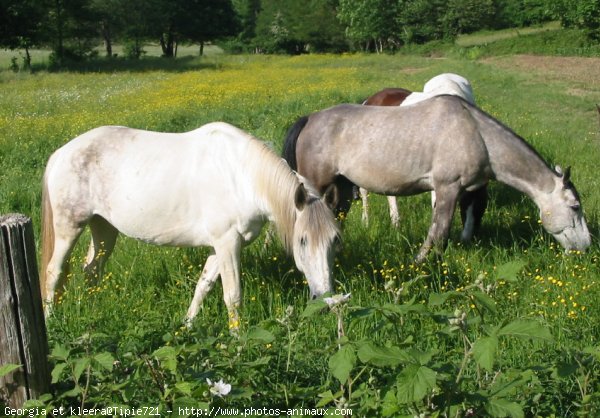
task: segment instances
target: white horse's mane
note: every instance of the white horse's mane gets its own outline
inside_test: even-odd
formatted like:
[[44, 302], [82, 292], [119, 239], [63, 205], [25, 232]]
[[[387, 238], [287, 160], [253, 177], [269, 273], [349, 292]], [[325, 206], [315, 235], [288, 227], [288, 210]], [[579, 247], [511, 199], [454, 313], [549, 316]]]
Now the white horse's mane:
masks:
[[314, 187], [303, 177], [294, 172], [285, 161], [275, 154], [263, 141], [249, 135], [250, 144], [245, 162], [245, 167], [250, 175], [255, 179], [257, 194], [266, 200], [271, 212], [280, 238], [287, 252], [292, 254], [293, 248], [293, 235], [297, 216], [294, 198], [298, 186], [302, 183], [309, 194], [309, 201], [305, 208], [308, 212], [306, 226], [320, 235], [317, 240], [311, 240], [312, 245], [323, 241], [320, 236], [330, 236], [333, 228], [337, 235], [337, 226], [325, 203], [321, 201], [318, 193]]
[[249, 172], [255, 179], [257, 193], [266, 200], [270, 208], [280, 238], [287, 252], [292, 253], [292, 241], [296, 215], [294, 203], [294, 194], [299, 183], [296, 177], [287, 164], [282, 161], [265, 143], [251, 136], [250, 144], [245, 165]]

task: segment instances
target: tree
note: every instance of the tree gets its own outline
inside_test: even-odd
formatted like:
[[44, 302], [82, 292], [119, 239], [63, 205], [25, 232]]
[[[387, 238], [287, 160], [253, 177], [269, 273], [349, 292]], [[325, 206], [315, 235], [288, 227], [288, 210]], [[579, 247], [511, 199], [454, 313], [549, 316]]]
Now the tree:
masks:
[[382, 52], [387, 43], [392, 43], [397, 39], [398, 27], [396, 18], [398, 14], [401, 2], [393, 0], [340, 0], [337, 17], [346, 27], [346, 36], [363, 47], [364, 51], [370, 49], [370, 45], [374, 45], [376, 52]]
[[156, 40], [160, 32], [155, 29], [160, 21], [160, 11], [155, 0], [150, 1], [140, 0], [125, 0], [119, 5], [122, 15], [127, 17], [127, 23], [122, 29], [122, 37], [125, 48], [124, 53], [131, 58], [139, 58], [143, 53], [143, 44], [145, 40], [150, 39]]
[[235, 35], [239, 30], [239, 26], [231, 0], [182, 0], [182, 5], [179, 10], [180, 14], [175, 17], [176, 22], [175, 25], [180, 35], [185, 39], [192, 42], [200, 44], [200, 55], [203, 55], [203, 48], [205, 43], [222, 37]]
[[348, 44], [344, 33], [344, 29], [337, 17], [338, 0], [311, 0], [306, 10], [300, 10], [300, 16], [304, 17], [299, 19], [296, 28], [296, 36], [305, 43], [305, 49], [311, 51], [325, 51], [332, 50], [339, 51], [348, 49]]
[[24, 67], [29, 69], [31, 62], [30, 49], [40, 43], [43, 38], [43, 27], [44, 21], [47, 15], [47, 6], [44, 2], [33, 0], [0, 0], [0, 46], [11, 49], [23, 49], [25, 53], [24, 62]]
[[559, 0], [554, 3], [554, 9], [559, 17], [564, 27], [574, 27], [581, 28], [587, 31], [589, 37], [593, 39], [600, 40], [600, 2], [597, 0]]
[[494, 5], [493, 0], [448, 0], [447, 7], [442, 19], [444, 23], [444, 37], [452, 37], [458, 34], [472, 32], [484, 28], [490, 27], [496, 10]]
[[78, 60], [83, 58], [93, 50], [97, 37], [97, 27], [94, 15], [88, 7], [89, 0], [49, 0], [48, 23], [46, 27], [48, 39], [53, 46], [53, 53], [50, 60], [57, 64], [61, 65], [65, 58]]
[[254, 41], [259, 52], [293, 52], [299, 48], [295, 43], [291, 36], [292, 30], [292, 19], [290, 11], [296, 2], [292, 0], [261, 0], [261, 8], [256, 20], [256, 34]]
[[312, 50], [320, 51], [331, 49], [339, 49], [345, 47], [343, 29], [336, 17], [336, 8], [337, 0], [310, 0], [303, 2], [292, 0], [261, 0], [261, 9], [257, 15], [254, 42], [258, 51], [263, 52], [303, 53]]
[[256, 21], [261, 8], [261, 0], [232, 0], [232, 5], [239, 22], [240, 31], [239, 34], [239, 39], [243, 42], [250, 42], [256, 35]]
[[97, 30], [104, 44], [105, 51], [107, 57], [113, 57], [113, 43], [116, 36], [123, 33], [127, 24], [131, 23], [129, 16], [124, 13], [126, 5], [123, 0], [89, 0], [87, 7], [94, 22], [97, 26]]
[[397, 18], [401, 38], [404, 43], [423, 43], [432, 40], [444, 38], [447, 34], [444, 29], [445, 28], [444, 19], [448, 3], [444, 0], [399, 0], [399, 12]]
[[221, 37], [235, 34], [238, 28], [231, 0], [154, 0], [155, 6], [152, 18], [151, 32], [159, 39], [164, 57], [176, 57], [177, 42], [185, 40], [200, 43], [200, 53], [202, 53], [204, 43]]
[[553, 0], [495, 0], [496, 15], [492, 27], [494, 28], [519, 27], [542, 23], [553, 19], [555, 17], [551, 6], [556, 2]]

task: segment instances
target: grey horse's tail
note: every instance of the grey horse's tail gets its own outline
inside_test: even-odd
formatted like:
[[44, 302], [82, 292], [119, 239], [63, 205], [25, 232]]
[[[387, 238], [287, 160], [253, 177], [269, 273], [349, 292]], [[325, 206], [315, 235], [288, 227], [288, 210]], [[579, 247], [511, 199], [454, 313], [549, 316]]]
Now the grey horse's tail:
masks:
[[303, 116], [296, 121], [288, 130], [284, 142], [283, 147], [282, 156], [288, 164], [292, 170], [297, 170], [296, 148], [298, 137], [308, 121], [308, 116]]

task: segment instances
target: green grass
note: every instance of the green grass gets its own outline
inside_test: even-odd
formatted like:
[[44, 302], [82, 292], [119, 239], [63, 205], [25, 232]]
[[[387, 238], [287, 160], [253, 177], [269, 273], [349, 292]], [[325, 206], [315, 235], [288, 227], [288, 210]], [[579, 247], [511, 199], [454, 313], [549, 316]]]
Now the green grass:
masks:
[[561, 29], [560, 22], [557, 21], [553, 22], [549, 22], [542, 25], [522, 28], [512, 28], [492, 31], [492, 30], [479, 31], [474, 33], [459, 35], [455, 41], [456, 45], [463, 47], [468, 47], [492, 43], [501, 40], [519, 37], [525, 35], [537, 34], [541, 32], [552, 31], [556, 31]]
[[[567, 256], [539, 226], [537, 208], [528, 198], [494, 183], [480, 239], [470, 247], [456, 243], [460, 226], [457, 218], [443, 259], [417, 266], [411, 261], [426, 234], [431, 214], [428, 195], [400, 199], [401, 226], [391, 228], [384, 198], [373, 195], [370, 226], [361, 225], [359, 204], [352, 208], [344, 225], [344, 245], [336, 260], [336, 292], [353, 294], [349, 305], [335, 312], [318, 314], [307, 308], [308, 288], [279, 244], [260, 239], [243, 251], [243, 298], [241, 337], [236, 339], [228, 334], [226, 311], [218, 285], [208, 297], [191, 332], [180, 326], [208, 250], [152, 247], [126, 238], [119, 240], [104, 279], [98, 284], [86, 284], [80, 269], [88, 238], [85, 233], [73, 256], [73, 277], [48, 327], [55, 378], [52, 397], [43, 400], [43, 405], [159, 405], [163, 412], [178, 405], [248, 407], [349, 407], [356, 416], [389, 416], [445, 413], [462, 415], [470, 407], [479, 415], [499, 414], [500, 408], [530, 416], [593, 416], [600, 409], [598, 369], [600, 251], [597, 243], [600, 200], [597, 173], [599, 131], [594, 105], [599, 101], [600, 86], [565, 78], [544, 78], [535, 73], [472, 60], [347, 54], [276, 57], [215, 55], [166, 67], [137, 68], [108, 71], [19, 74], [0, 72], [0, 213], [21, 212], [31, 216], [39, 228], [41, 180], [47, 157], [63, 143], [96, 125], [117, 124], [164, 131], [185, 131], [217, 119], [233, 123], [269, 142], [279, 151], [286, 128], [300, 116], [342, 102], [358, 102], [383, 87], [400, 86], [417, 90], [431, 77], [442, 72], [457, 72], [472, 81], [478, 104], [526, 138], [550, 162], [572, 167], [594, 241], [589, 253]], [[211, 396], [205, 378], [232, 383], [232, 393], [224, 398]], [[345, 334], [340, 340], [335, 321], [342, 318]], [[569, 89], [585, 89], [590, 95], [572, 96]], [[521, 324], [524, 338], [514, 338], [514, 326]], [[495, 357], [488, 349], [497, 340]]]
[[554, 56], [571, 56], [594, 57], [600, 56], [600, 46], [597, 41], [590, 39], [583, 30], [573, 29], [561, 29], [556, 27], [556, 22], [539, 27], [517, 28], [498, 31], [486, 31], [465, 35], [460, 35], [454, 42], [446, 41], [435, 41], [421, 45], [409, 44], [400, 49], [399, 53], [409, 55], [418, 55], [436, 57], [450, 57], [472, 59], [494, 56], [501, 56], [517, 54], [549, 55]]
[[476, 58], [484, 56], [498, 56], [516, 54], [527, 54], [561, 56], [600, 56], [600, 44], [589, 39], [585, 35], [583, 31], [579, 30], [553, 30], [543, 31], [536, 33], [519, 35], [518, 37], [508, 37], [504, 39], [499, 39], [494, 42], [458, 48], [458, 52], [470, 58]]

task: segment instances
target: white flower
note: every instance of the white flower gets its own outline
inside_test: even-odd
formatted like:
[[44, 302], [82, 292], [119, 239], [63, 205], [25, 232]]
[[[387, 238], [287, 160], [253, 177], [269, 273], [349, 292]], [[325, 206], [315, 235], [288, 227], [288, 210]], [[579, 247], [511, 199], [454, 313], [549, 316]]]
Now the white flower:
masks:
[[351, 297], [351, 293], [349, 293], [344, 295], [342, 294], [333, 295], [332, 297], [327, 297], [322, 300], [331, 308], [333, 308], [341, 304], [343, 304], [347, 302], [350, 298]]
[[231, 390], [231, 385], [223, 382], [222, 378], [217, 382], [213, 382], [209, 379], [207, 378], [206, 380], [208, 385], [210, 386], [210, 393], [213, 395], [221, 397], [227, 395]]

